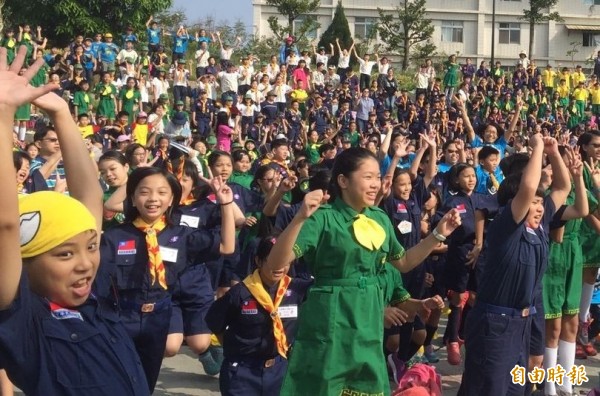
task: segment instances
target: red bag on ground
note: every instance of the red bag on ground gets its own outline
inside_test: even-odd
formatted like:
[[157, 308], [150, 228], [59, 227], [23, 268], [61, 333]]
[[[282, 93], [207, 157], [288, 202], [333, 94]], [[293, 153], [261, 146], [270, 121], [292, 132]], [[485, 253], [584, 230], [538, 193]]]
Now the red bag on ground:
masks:
[[392, 392], [392, 396], [442, 396], [441, 376], [436, 371], [434, 367], [419, 363], [408, 369], [401, 379], [397, 389]]

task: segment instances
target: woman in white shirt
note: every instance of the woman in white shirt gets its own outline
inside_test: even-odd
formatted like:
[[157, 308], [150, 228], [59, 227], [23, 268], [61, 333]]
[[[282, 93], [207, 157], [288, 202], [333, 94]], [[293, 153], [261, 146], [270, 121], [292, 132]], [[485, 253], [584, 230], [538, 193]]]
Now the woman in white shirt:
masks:
[[350, 58], [351, 54], [354, 49], [354, 39], [352, 39], [352, 44], [350, 49], [342, 49], [339, 42], [339, 38], [336, 38], [336, 43], [339, 51], [338, 66], [337, 74], [340, 75], [342, 84], [346, 78], [347, 72], [350, 67]]
[[153, 102], [157, 103], [158, 99], [161, 94], [167, 94], [169, 87], [169, 83], [166, 79], [166, 69], [161, 69], [158, 76], [154, 78], [152, 82]]

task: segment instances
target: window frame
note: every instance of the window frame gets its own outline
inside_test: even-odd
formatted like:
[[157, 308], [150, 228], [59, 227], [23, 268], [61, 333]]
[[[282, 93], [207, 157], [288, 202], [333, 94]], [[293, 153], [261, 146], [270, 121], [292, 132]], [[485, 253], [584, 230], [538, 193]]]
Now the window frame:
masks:
[[[517, 22], [499, 22], [498, 25], [498, 44], [514, 44], [521, 45], [521, 24]], [[502, 37], [503, 33], [508, 36], [506, 42], [502, 41]], [[518, 40], [514, 40], [513, 34], [518, 34]], [[506, 27], [501, 26], [506, 24]]]
[[441, 42], [456, 43], [464, 43], [464, 21], [448, 20], [441, 20]]

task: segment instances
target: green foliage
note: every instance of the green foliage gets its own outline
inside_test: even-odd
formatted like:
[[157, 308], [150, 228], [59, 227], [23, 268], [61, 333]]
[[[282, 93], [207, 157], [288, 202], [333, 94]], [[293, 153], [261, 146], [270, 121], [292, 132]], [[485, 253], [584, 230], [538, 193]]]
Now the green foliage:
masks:
[[336, 65], [339, 57], [336, 44], [336, 38], [339, 39], [340, 47], [348, 49], [352, 45], [353, 40], [343, 6], [339, 0], [338, 2], [332, 22], [322, 35], [318, 44], [319, 47], [324, 47], [327, 53], [330, 53], [331, 48], [330, 45], [333, 45], [336, 51], [334, 56], [329, 59], [330, 64]]
[[549, 21], [553, 21], [560, 22], [564, 21], [558, 12], [549, 12], [549, 9], [557, 5], [559, 0], [529, 0], [530, 9], [523, 9], [523, 16], [518, 19], [526, 21], [529, 23], [529, 44], [528, 53], [530, 58], [533, 59], [534, 37], [535, 25]]
[[426, 0], [401, 0], [400, 6], [396, 7], [396, 14], [386, 14], [384, 10], [377, 8], [380, 16], [380, 21], [377, 26], [380, 38], [385, 43], [385, 47], [388, 52], [399, 54], [402, 58], [402, 70], [406, 70], [411, 60], [415, 61], [435, 55], [436, 47], [430, 41], [434, 31], [434, 27], [431, 20], [426, 17]]
[[278, 18], [274, 16], [269, 17], [268, 22], [270, 28], [274, 34], [280, 41], [285, 39], [288, 36], [295, 36], [297, 42], [305, 37], [307, 33], [316, 29], [320, 26], [315, 18], [304, 18], [303, 22], [294, 33], [293, 25], [294, 21], [300, 17], [311, 13], [317, 10], [320, 5], [320, 0], [266, 0], [267, 5], [275, 7], [280, 15], [284, 15], [287, 21], [287, 25], [281, 25]]
[[566, 56], [570, 57], [572, 64], [573, 67], [575, 67], [574, 57], [575, 57], [578, 52], [579, 54], [579, 47], [583, 46], [582, 45], [582, 42], [574, 41], [569, 43], [570, 49], [566, 52]]
[[29, 24], [35, 29], [37, 25], [44, 27], [44, 35], [54, 42], [60, 44], [68, 44], [76, 34], [92, 35], [97, 32], [112, 32], [117, 38], [130, 24], [136, 33], [145, 32], [145, 23], [149, 16], [171, 8], [172, 0], [33, 0], [29, 1], [15, 0], [6, 0], [4, 7], [5, 20], [14, 21], [21, 24]]

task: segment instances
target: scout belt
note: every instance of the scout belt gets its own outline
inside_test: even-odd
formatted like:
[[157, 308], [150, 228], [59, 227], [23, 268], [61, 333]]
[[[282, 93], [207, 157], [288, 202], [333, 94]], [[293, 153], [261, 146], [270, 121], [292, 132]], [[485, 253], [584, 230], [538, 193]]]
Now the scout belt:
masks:
[[150, 313], [163, 310], [171, 305], [171, 299], [169, 296], [168, 298], [164, 298], [154, 302], [140, 302], [122, 301], [124, 300], [119, 301], [119, 305], [121, 310], [131, 311], [145, 313]]
[[534, 306], [519, 309], [497, 306], [485, 303], [480, 303], [481, 305], [486, 312], [503, 315], [514, 317], [527, 317], [536, 314], [536, 310]]
[[379, 284], [379, 279], [374, 276], [360, 276], [360, 277], [349, 279], [343, 279], [319, 278], [315, 279], [315, 286], [334, 286], [357, 287], [363, 289], [367, 287], [365, 286]]

